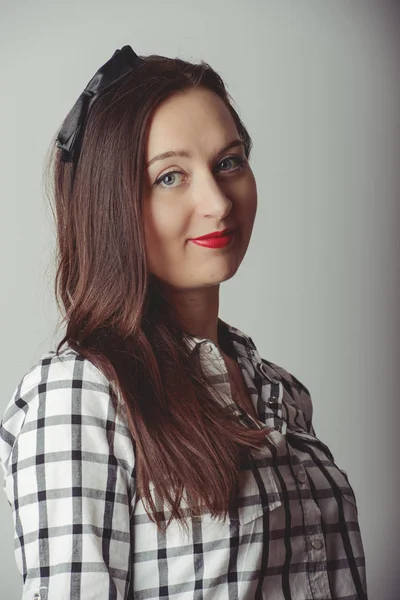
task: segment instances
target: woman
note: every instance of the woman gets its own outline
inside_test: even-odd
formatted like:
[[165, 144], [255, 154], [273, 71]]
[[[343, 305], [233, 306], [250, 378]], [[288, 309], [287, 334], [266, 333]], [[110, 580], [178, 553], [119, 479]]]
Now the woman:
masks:
[[63, 305], [67, 332], [55, 350], [44, 354], [18, 384], [1, 423], [1, 455], [7, 497], [13, 510], [17, 565], [23, 577], [23, 600], [161, 598], [218, 600], [239, 599], [367, 599], [364, 555], [354, 494], [345, 472], [337, 467], [329, 449], [317, 438], [312, 423], [312, 402], [307, 388], [287, 370], [261, 357], [251, 337], [219, 318], [219, 286], [236, 274], [249, 244], [257, 207], [256, 183], [249, 162], [251, 140], [219, 76], [205, 63], [198, 64], [157, 56], [138, 57], [129, 45], [122, 48], [95, 74], [62, 125], [49, 166], [54, 166], [54, 194], [58, 247], [55, 290]]

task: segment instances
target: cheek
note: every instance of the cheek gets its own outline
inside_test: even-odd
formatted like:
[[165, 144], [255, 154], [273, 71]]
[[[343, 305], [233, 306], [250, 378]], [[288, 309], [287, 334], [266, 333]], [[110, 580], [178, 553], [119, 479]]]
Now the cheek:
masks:
[[246, 183], [246, 185], [243, 189], [239, 199], [237, 203], [237, 211], [240, 215], [240, 221], [250, 228], [252, 227], [256, 215], [258, 202], [257, 193], [257, 189], [255, 180], [253, 175]]
[[253, 173], [252, 172], [251, 183], [248, 196], [249, 200], [249, 208], [253, 218], [253, 221], [257, 210], [258, 197], [256, 181]]
[[182, 220], [177, 212], [166, 206], [154, 206], [148, 206], [144, 213], [144, 226], [146, 239], [146, 243], [150, 251], [156, 248], [172, 248], [172, 242], [177, 241], [182, 238], [183, 225]]

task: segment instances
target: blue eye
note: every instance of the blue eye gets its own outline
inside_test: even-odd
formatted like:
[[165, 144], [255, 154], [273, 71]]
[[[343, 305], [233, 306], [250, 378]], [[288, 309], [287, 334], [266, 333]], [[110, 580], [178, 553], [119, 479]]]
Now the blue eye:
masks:
[[[247, 159], [243, 158], [240, 156], [233, 155], [220, 160], [220, 165], [227, 161], [236, 160], [238, 164], [238, 166], [234, 168], [226, 169], [221, 169], [222, 172], [226, 172], [237, 171], [241, 170], [247, 162]], [[171, 185], [162, 185], [167, 177], [174, 176], [177, 174], [183, 174], [179, 171], [169, 171], [156, 180], [153, 185], [158, 186], [164, 187], [164, 189], [170, 187], [174, 187]]]
[[[244, 164], [244, 160], [240, 159], [240, 157], [232, 156], [230, 157], [228, 157], [222, 160], [220, 163], [221, 164], [227, 161], [231, 161], [232, 159], [236, 159], [239, 163], [239, 165], [243, 165]], [[234, 169], [229, 169], [232, 170], [236, 170]], [[223, 170], [225, 170], [224, 168]], [[227, 170], [229, 170], [228, 168]]]
[[[178, 171], [170, 171], [161, 176], [160, 178], [155, 181], [154, 185], [159, 186], [163, 183], [167, 183], [164, 180], [168, 177], [175, 176], [176, 174], [180, 174], [180, 172]], [[167, 185], [166, 187], [173, 187], [168, 185]]]

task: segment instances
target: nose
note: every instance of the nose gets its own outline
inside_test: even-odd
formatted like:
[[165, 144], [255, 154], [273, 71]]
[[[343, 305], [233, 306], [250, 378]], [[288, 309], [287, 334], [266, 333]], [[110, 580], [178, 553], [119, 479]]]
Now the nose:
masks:
[[193, 199], [197, 213], [204, 217], [208, 216], [222, 218], [229, 213], [232, 207], [232, 202], [226, 194], [223, 185], [218, 183], [213, 174], [207, 171], [198, 176], [194, 186]]

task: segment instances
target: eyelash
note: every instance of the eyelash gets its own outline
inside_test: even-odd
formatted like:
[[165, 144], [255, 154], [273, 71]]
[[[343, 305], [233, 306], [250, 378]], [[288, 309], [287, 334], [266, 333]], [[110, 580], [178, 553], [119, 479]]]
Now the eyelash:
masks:
[[[238, 167], [234, 169], [226, 170], [226, 172], [241, 170], [247, 162], [247, 159], [243, 159], [242, 157], [236, 155], [233, 155], [226, 157], [219, 162], [223, 162], [230, 159], [236, 159], [238, 163]], [[179, 174], [182, 172], [178, 171], [174, 170], [175, 171], [170, 171], [165, 173], [155, 181], [153, 185], [156, 186], [161, 186], [163, 179], [167, 176], [173, 174]], [[165, 186], [165, 189], [171, 188], [174, 186]], [[224, 169], [223, 172], [225, 171]]]

